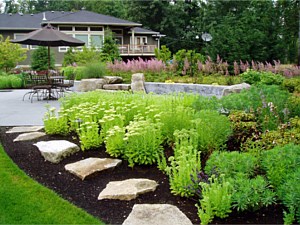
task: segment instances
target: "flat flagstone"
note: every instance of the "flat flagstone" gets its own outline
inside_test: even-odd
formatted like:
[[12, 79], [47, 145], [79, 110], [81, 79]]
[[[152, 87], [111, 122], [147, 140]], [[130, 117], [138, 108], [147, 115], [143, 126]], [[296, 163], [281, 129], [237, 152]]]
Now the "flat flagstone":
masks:
[[38, 142], [33, 145], [37, 146], [42, 155], [45, 159], [45, 160], [49, 161], [53, 163], [58, 163], [64, 158], [76, 152], [80, 151], [80, 148], [75, 144], [65, 140], [54, 140], [52, 141], [44, 141]]
[[21, 141], [25, 141], [32, 140], [42, 137], [46, 135], [44, 132], [28, 132], [30, 133], [25, 133], [18, 135], [19, 136], [12, 141], [14, 142]]
[[77, 176], [81, 179], [83, 180], [88, 176], [96, 172], [102, 171], [108, 169], [113, 168], [119, 165], [119, 164], [123, 161], [118, 159], [104, 158], [93, 158], [91, 157], [77, 162], [65, 165], [65, 169], [71, 173]]
[[39, 131], [45, 127], [43, 126], [21, 126], [19, 127], [14, 127], [8, 131], [5, 132], [8, 133], [22, 133], [31, 132], [35, 132]]
[[152, 180], [146, 179], [127, 179], [129, 180], [119, 181], [115, 181], [109, 182], [104, 190], [99, 194], [98, 199], [98, 200], [107, 199], [129, 200], [135, 199], [138, 195], [153, 191], [155, 191], [157, 186], [158, 186], [157, 182]]
[[132, 211], [129, 215], [127, 219], [123, 222], [123, 225], [192, 225], [192, 223], [184, 213], [183, 213], [175, 206], [167, 204], [135, 204], [133, 207]]

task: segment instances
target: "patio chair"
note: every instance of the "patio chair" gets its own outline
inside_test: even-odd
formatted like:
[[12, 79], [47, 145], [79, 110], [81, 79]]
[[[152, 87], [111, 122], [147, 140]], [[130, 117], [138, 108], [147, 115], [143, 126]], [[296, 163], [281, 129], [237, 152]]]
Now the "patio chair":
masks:
[[[69, 77], [69, 80], [66, 81], [65, 79], [63, 83], [59, 83], [58, 86], [60, 89], [61, 96], [65, 96], [63, 95], [67, 92], [73, 92], [73, 90], [71, 89], [74, 85], [75, 78], [75, 74], [71, 74]], [[65, 73], [62, 73], [62, 77], [63, 75]]]

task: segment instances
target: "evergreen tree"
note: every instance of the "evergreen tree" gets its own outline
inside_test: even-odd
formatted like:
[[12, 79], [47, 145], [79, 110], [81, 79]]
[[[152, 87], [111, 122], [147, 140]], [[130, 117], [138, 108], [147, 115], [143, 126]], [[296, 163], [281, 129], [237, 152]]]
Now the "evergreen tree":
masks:
[[[31, 62], [31, 66], [32, 70], [40, 71], [44, 70], [48, 70], [48, 50], [47, 48], [43, 46], [40, 46], [32, 52]], [[54, 69], [55, 68], [54, 63], [55, 65], [54, 55], [51, 51], [50, 53], [50, 69]]]
[[119, 50], [117, 45], [115, 39], [114, 39], [111, 31], [107, 29], [105, 32], [104, 44], [101, 50], [101, 51], [104, 61], [108, 61], [113, 62], [116, 60], [120, 60], [121, 59]]

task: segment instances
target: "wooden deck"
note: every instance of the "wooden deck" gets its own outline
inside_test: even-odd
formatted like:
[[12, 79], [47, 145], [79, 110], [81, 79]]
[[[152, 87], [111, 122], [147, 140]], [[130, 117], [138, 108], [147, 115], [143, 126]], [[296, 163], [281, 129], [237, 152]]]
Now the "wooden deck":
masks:
[[157, 48], [157, 46], [155, 45], [134, 45], [127, 44], [129, 45], [119, 45], [119, 49], [121, 57], [122, 56], [134, 56], [143, 55], [148, 56], [155, 55], [155, 48]]

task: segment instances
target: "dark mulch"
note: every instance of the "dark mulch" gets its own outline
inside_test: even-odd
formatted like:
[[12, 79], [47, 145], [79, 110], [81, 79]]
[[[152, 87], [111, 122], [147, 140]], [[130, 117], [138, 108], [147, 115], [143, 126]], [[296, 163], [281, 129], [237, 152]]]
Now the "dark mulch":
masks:
[[[43, 159], [36, 147], [31, 145], [37, 141], [15, 142], [14, 144], [13, 140], [19, 134], [7, 134], [4, 132], [10, 128], [7, 127], [0, 127], [0, 140], [6, 152], [17, 165], [28, 175], [45, 186], [53, 190], [65, 199], [82, 208], [91, 214], [105, 222], [111, 224], [122, 224], [124, 220], [130, 213], [134, 204], [150, 203], [170, 204], [175, 205], [189, 217], [194, 224], [200, 224], [195, 205], [197, 201], [172, 195], [170, 191], [167, 177], [154, 166], [136, 166], [131, 169], [125, 161], [120, 166], [112, 170], [98, 173], [87, 178], [83, 181], [68, 172], [65, 171], [64, 166], [66, 164], [90, 157], [108, 157], [103, 148], [96, 151], [79, 152], [65, 159], [60, 164], [53, 164]], [[109, 181], [125, 180], [131, 178], [145, 178], [152, 179], [158, 182], [159, 186], [155, 192], [142, 195], [135, 200], [128, 201], [110, 200], [104, 200], [98, 201], [97, 198], [99, 194], [105, 187]], [[240, 213], [234, 212], [227, 219], [215, 219], [213, 224], [283, 224], [282, 208], [279, 204], [253, 212]], [[40, 141], [57, 140], [63, 138], [58, 136], [47, 136], [38, 140]], [[79, 141], [70, 137], [65, 139], [75, 143]]]

